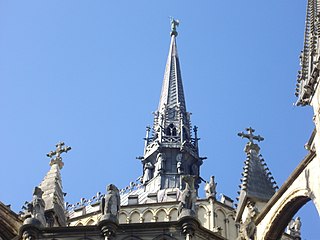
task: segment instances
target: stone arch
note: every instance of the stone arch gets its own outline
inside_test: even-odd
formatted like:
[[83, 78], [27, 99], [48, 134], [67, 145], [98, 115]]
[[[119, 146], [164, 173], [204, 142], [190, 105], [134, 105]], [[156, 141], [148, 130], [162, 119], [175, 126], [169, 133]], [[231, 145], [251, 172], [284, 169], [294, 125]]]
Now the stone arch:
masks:
[[274, 213], [272, 217], [270, 222], [271, 222], [270, 226], [266, 229], [265, 234], [262, 234], [265, 236], [264, 239], [279, 239], [282, 235], [285, 229], [293, 217], [305, 204], [311, 200], [309, 191], [305, 189], [301, 189], [293, 191], [289, 194], [287, 198], [282, 201]]
[[129, 219], [130, 223], [140, 223], [140, 214], [137, 210], [133, 210], [130, 215]]
[[78, 221], [75, 225], [76, 226], [83, 226], [82, 222]]
[[155, 240], [173, 240], [177, 239], [167, 234], [162, 234], [160, 235], [159, 235], [152, 239]]
[[122, 239], [123, 240], [141, 240], [141, 238], [137, 236], [127, 236]]
[[208, 213], [209, 213], [207, 208], [205, 207], [207, 206], [200, 205], [199, 207], [198, 205], [197, 215], [200, 222], [202, 226], [208, 229], [209, 229], [209, 224]]
[[153, 214], [152, 210], [148, 209], [142, 214], [143, 222], [152, 222], [154, 218], [154, 214]]
[[216, 208], [214, 213], [215, 219], [215, 227], [220, 227], [222, 228], [221, 233], [222, 236], [225, 237], [227, 236], [226, 218], [226, 214], [227, 215], [224, 209], [220, 208]]
[[127, 223], [127, 219], [128, 217], [126, 213], [124, 212], [120, 212], [119, 217], [119, 223], [122, 224], [126, 224]]
[[155, 214], [156, 218], [157, 223], [158, 222], [162, 222], [167, 221], [167, 211], [166, 213], [165, 209], [161, 209], [163, 208], [159, 209], [158, 209]]
[[169, 217], [169, 220], [172, 221], [177, 221], [178, 219], [178, 212], [177, 208], [173, 208], [169, 210], [169, 215], [168, 213]]
[[88, 219], [84, 225], [89, 226], [95, 225], [95, 221], [94, 220], [90, 218], [91, 219]]

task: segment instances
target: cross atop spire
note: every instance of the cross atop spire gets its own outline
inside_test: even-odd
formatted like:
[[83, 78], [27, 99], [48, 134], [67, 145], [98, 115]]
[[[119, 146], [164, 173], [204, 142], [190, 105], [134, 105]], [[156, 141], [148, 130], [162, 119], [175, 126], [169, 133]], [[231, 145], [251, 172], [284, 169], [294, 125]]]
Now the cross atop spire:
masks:
[[247, 130], [245, 131], [249, 132], [247, 134], [243, 132], [238, 133], [238, 137], [239, 135], [241, 138], [245, 138], [249, 139], [249, 142], [253, 143], [253, 140], [257, 140], [259, 142], [264, 140], [264, 138], [259, 135], [255, 136], [253, 133], [256, 131], [250, 127], [245, 129]]
[[51, 158], [50, 165], [51, 167], [54, 164], [58, 164], [61, 170], [61, 168], [62, 168], [64, 164], [63, 165], [62, 159], [60, 155], [61, 155], [61, 153], [65, 152], [67, 153], [70, 149], [71, 151], [71, 147], [67, 146], [66, 147], [64, 142], [60, 142], [56, 144], [56, 150], [54, 151], [50, 151], [46, 156]]

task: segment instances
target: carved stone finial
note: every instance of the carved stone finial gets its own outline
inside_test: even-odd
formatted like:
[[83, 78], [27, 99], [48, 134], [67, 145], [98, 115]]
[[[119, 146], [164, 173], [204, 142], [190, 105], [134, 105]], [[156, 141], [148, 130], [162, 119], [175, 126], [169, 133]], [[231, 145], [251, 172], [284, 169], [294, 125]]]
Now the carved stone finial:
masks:
[[175, 19], [172, 17], [170, 17], [171, 25], [171, 31], [170, 35], [172, 36], [173, 34], [175, 37], [179, 34], [178, 33], [176, 29], [177, 26], [179, 26], [179, 20]]
[[56, 144], [56, 150], [54, 151], [50, 151], [47, 155], [47, 157], [51, 158], [50, 165], [51, 167], [54, 164], [58, 164], [60, 168], [61, 170], [64, 164], [62, 161], [61, 153], [65, 152], [67, 153], [70, 149], [71, 151], [71, 147], [67, 146], [66, 147], [64, 142], [60, 142]]
[[211, 197], [215, 199], [216, 197], [216, 190], [217, 182], [216, 184], [214, 176], [211, 176], [210, 181], [205, 183], [205, 189], [206, 197], [209, 198]]
[[239, 136], [242, 138], [246, 138], [250, 141], [246, 144], [244, 151], [248, 154], [253, 150], [258, 156], [260, 149], [260, 147], [256, 144], [255, 144], [253, 140], [255, 140], [259, 142], [264, 140], [264, 138], [259, 135], [256, 135], [252, 134], [256, 131], [250, 127], [245, 129], [249, 133], [246, 133], [242, 132], [238, 133], [238, 137]]

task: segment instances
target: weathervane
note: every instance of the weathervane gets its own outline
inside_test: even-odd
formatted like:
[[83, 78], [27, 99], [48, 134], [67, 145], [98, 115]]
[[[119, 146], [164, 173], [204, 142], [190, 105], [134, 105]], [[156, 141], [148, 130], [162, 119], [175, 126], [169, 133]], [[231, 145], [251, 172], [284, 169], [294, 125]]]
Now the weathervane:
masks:
[[67, 153], [70, 149], [71, 151], [71, 147], [67, 146], [66, 147], [64, 142], [60, 142], [56, 144], [56, 150], [54, 151], [50, 151], [47, 155], [47, 157], [51, 158], [50, 165], [51, 167], [54, 164], [58, 164], [61, 170], [62, 166], [63, 168], [64, 163], [62, 161], [61, 153], [65, 152]]
[[179, 20], [175, 19], [172, 17], [170, 17], [171, 25], [171, 37], [172, 35], [177, 36], [178, 34], [177, 30], [176, 32], [176, 27], [179, 26]]
[[257, 136], [256, 136], [252, 134], [256, 131], [250, 127], [245, 129], [247, 130], [245, 131], [249, 132], [247, 134], [243, 132], [238, 133], [238, 136], [242, 137], [240, 138], [245, 138], [249, 139], [249, 142], [253, 143], [253, 140], [257, 140], [259, 142], [264, 140], [264, 138], [259, 135]]

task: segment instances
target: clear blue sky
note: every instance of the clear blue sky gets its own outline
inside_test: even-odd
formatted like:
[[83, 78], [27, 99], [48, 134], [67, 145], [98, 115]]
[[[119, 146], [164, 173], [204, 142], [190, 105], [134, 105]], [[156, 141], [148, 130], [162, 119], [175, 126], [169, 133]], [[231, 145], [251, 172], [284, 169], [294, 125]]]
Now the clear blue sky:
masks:
[[[49, 169], [49, 160], [45, 154], [53, 149], [56, 142], [62, 140], [74, 148], [64, 158], [65, 166], [62, 170], [64, 191], [68, 193], [66, 200], [72, 203], [83, 197], [89, 198], [99, 191], [103, 192], [106, 184], [113, 183], [122, 188], [142, 174], [142, 167], [135, 157], [142, 155], [145, 126], [153, 123], [152, 112], [157, 108], [170, 38], [169, 15], [180, 19], [179, 35], [177, 41], [188, 111], [192, 112], [192, 123], [199, 127], [201, 155], [208, 157], [201, 169], [202, 178], [208, 179], [210, 175], [215, 175], [218, 183], [218, 192], [236, 198], [245, 154], [243, 150], [246, 141], [236, 136], [238, 132], [249, 126], [255, 128], [257, 133], [265, 137], [265, 141], [260, 144], [262, 153], [277, 182], [281, 185], [306, 154], [304, 146], [313, 128], [311, 107], [294, 107], [295, 98], [294, 92], [299, 61], [298, 57], [303, 44], [303, 37], [306, 1], [297, 0], [239, 1], [180, 1], [176, 0], [150, 1], [88, 1], [78, 0], [60, 1], [8, 1], [0, 0], [0, 117], [1, 149], [0, 200], [19, 211], [24, 202], [31, 198], [33, 187], [39, 184]], [[302, 218], [303, 239], [318, 239], [318, 231], [313, 229], [315, 223], [320, 224], [318, 214], [310, 202], [299, 214]]]

